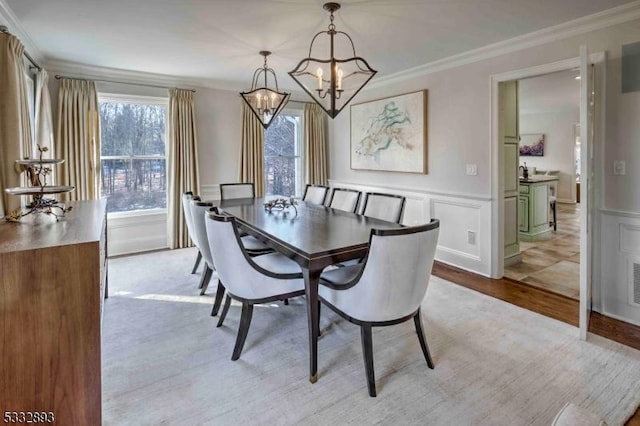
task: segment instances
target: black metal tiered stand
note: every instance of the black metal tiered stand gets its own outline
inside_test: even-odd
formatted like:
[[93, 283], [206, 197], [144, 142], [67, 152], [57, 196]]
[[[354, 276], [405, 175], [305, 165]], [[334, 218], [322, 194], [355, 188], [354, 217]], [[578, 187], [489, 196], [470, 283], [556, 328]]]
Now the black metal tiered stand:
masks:
[[51, 173], [51, 166], [63, 163], [65, 159], [43, 159], [43, 153], [49, 149], [38, 146], [39, 155], [39, 159], [32, 159], [16, 160], [16, 168], [20, 173], [26, 172], [28, 181], [30, 186], [8, 188], [4, 190], [9, 194], [19, 196], [32, 196], [32, 201], [27, 206], [26, 210], [17, 210], [10, 213], [6, 216], [6, 220], [17, 222], [23, 217], [33, 214], [42, 213], [53, 216], [58, 220], [73, 208], [67, 207], [62, 203], [52, 198], [47, 198], [44, 196], [72, 192], [75, 186], [69, 186], [47, 185], [47, 178]]

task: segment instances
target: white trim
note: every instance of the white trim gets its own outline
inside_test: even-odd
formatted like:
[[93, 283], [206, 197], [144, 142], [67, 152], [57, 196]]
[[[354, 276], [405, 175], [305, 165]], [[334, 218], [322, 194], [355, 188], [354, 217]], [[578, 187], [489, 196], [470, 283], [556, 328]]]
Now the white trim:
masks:
[[640, 321], [637, 321], [632, 318], [622, 316], [603, 310], [602, 315], [612, 318], [617, 320], [635, 325], [640, 326]]
[[[444, 252], [460, 257], [469, 259], [477, 262], [481, 262], [481, 258], [477, 255], [470, 254], [459, 250], [440, 245], [437, 248], [438, 251]], [[478, 274], [477, 270], [472, 272]], [[453, 264], [451, 265], [458, 266], [457, 264]]]
[[[411, 192], [432, 195], [443, 196], [466, 199], [480, 201], [492, 201], [491, 197], [466, 193], [425, 190], [425, 189], [407, 186], [403, 186], [383, 185], [375, 184], [374, 187], [405, 192]], [[338, 182], [342, 185], [367, 186], [372, 186], [368, 183], [348, 182], [337, 179], [328, 179], [329, 186], [334, 186], [334, 183]]]
[[640, 213], [638, 212], [633, 212], [614, 210], [605, 209], [601, 209], [600, 212], [602, 214], [620, 217], [636, 219], [640, 219]]
[[578, 35], [634, 20], [640, 18], [640, 0], [636, 1], [554, 26], [468, 51], [375, 79], [368, 85], [367, 89], [375, 88], [432, 73], [449, 69], [537, 46], [561, 40]]
[[7, 26], [10, 33], [18, 38], [25, 47], [26, 52], [41, 66], [44, 66], [43, 61], [43, 55], [37, 46], [29, 36], [17, 17], [6, 3], [6, 0], [0, 0], [0, 23]]

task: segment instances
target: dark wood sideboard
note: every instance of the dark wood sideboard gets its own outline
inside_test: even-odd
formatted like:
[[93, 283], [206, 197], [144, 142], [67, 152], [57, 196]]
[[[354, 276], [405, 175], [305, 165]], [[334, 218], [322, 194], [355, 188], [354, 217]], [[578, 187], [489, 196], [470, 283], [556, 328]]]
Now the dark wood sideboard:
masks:
[[73, 209], [57, 223], [53, 217], [42, 215], [23, 218], [21, 223], [0, 222], [0, 417], [6, 412], [51, 412], [55, 417], [55, 425], [101, 425], [101, 330], [102, 308], [105, 293], [107, 268], [106, 259], [106, 200], [69, 202]]

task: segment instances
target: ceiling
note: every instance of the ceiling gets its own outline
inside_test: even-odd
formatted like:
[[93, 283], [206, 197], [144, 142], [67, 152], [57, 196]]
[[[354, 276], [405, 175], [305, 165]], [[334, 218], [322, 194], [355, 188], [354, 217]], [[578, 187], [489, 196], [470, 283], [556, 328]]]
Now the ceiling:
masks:
[[580, 73], [578, 69], [551, 73], [531, 78], [519, 80], [518, 84], [519, 92], [518, 97], [520, 114], [550, 113], [573, 112], [577, 113], [579, 111], [580, 99], [580, 80], [575, 80]]
[[[248, 84], [255, 68], [262, 65], [259, 50], [273, 50], [269, 62], [286, 88], [296, 84], [286, 75], [308, 52], [310, 40], [316, 32], [327, 29], [329, 14], [322, 9], [323, 0], [5, 0], [0, 0], [5, 2], [17, 17], [23, 28], [47, 60], [62, 60], [96, 66], [161, 74], [205, 81], [218, 86]], [[336, 28], [350, 34], [360, 55], [384, 76], [450, 56], [632, 2], [627, 0], [344, 0], [341, 9], [336, 12]]]

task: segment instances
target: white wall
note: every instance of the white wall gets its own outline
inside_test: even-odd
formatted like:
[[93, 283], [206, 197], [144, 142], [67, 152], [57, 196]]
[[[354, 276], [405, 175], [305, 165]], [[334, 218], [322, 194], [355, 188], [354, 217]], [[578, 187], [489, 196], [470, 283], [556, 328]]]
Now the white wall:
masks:
[[540, 157], [528, 156], [520, 158], [520, 164], [526, 163], [527, 167], [535, 167], [539, 170], [556, 170], [560, 172], [557, 190], [557, 199], [562, 202], [574, 202], [575, 180], [574, 149], [575, 145], [574, 132], [574, 123], [579, 123], [579, 107], [576, 103], [574, 111], [544, 112], [520, 115], [520, 134], [544, 133], [545, 139], [544, 156]]
[[[587, 45], [590, 52], [608, 51], [608, 63], [606, 94], [606, 122], [603, 146], [597, 147], [602, 153], [602, 162], [596, 165], [603, 177], [596, 184], [597, 200], [603, 200], [595, 209], [605, 208], [630, 215], [640, 211], [640, 192], [637, 188], [640, 174], [640, 93], [620, 94], [620, 67], [621, 45], [640, 40], [640, 20], [622, 24], [448, 69], [437, 68], [434, 72], [419, 75], [411, 74], [408, 78], [391, 80], [387, 83], [375, 85], [359, 94], [355, 103], [426, 89], [429, 90], [428, 175], [421, 175], [351, 170], [349, 157], [350, 119], [348, 111], [344, 111], [330, 124], [330, 176], [333, 181], [371, 187], [393, 187], [408, 191], [427, 192], [449, 197], [462, 206], [457, 214], [447, 210], [441, 226], [441, 234], [448, 235], [449, 244], [462, 248], [457, 256], [449, 257], [446, 261], [458, 265], [465, 264], [465, 257], [474, 256], [475, 248], [465, 246], [467, 239], [467, 224], [456, 221], [455, 217], [469, 218], [462, 213], [465, 201], [473, 197], [492, 199], [491, 169], [498, 166], [491, 164], [492, 144], [490, 130], [491, 87], [489, 78], [493, 75], [577, 57], [580, 45]], [[612, 176], [612, 163], [614, 159], [626, 159], [626, 176]], [[498, 237], [489, 232], [477, 234], [477, 247], [494, 246], [492, 239]], [[608, 292], [609, 280], [600, 287], [601, 276], [597, 275], [594, 279], [594, 292]], [[601, 241], [595, 241], [596, 252], [615, 260], [617, 254], [600, 247]], [[478, 164], [478, 176], [466, 176], [465, 164]], [[485, 275], [489, 267], [482, 258], [481, 265], [471, 269]], [[481, 221], [478, 227], [489, 229], [492, 223]], [[629, 318], [628, 312], [620, 311], [621, 318]], [[473, 218], [481, 219], [479, 211]], [[640, 307], [630, 307], [636, 312]]]

